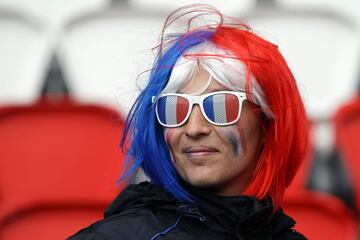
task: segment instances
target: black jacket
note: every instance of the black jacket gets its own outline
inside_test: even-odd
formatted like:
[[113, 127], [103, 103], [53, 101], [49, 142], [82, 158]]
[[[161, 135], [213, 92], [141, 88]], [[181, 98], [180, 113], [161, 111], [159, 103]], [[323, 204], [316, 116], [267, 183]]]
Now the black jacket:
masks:
[[80, 231], [68, 240], [72, 240], [146, 240], [161, 240], [165, 239], [178, 240], [216, 240], [220, 239], [227, 240], [283, 240], [287, 239], [298, 240], [307, 239], [293, 229], [295, 221], [283, 213], [280, 208], [273, 216], [271, 201], [259, 201], [255, 198], [242, 196], [238, 197], [225, 197], [208, 194], [201, 190], [189, 190], [197, 199], [195, 204], [185, 204], [180, 202], [160, 188], [147, 182], [136, 185], [130, 185], [117, 197], [105, 212], [105, 218]]

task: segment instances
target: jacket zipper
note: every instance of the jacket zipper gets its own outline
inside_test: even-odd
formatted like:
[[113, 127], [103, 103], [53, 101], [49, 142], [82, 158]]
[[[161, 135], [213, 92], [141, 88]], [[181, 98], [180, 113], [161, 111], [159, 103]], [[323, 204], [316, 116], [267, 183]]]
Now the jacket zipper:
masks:
[[200, 213], [200, 211], [195, 207], [184, 205], [180, 205], [179, 207], [179, 211], [183, 213], [186, 216], [198, 219], [202, 222], [206, 221], [206, 217]]

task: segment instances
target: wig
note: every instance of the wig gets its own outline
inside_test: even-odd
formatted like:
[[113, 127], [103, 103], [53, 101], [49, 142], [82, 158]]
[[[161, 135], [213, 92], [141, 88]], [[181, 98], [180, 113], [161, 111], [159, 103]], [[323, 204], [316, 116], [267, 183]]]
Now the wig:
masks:
[[[140, 166], [155, 185], [161, 186], [179, 200], [185, 202], [194, 200], [190, 194], [181, 186], [179, 177], [172, 163], [169, 149], [164, 139], [163, 128], [156, 120], [153, 99], [164, 93], [177, 91], [200, 69], [204, 70], [215, 80], [232, 90], [246, 92], [248, 100], [259, 106], [265, 117], [260, 121], [265, 131], [263, 148], [251, 181], [243, 194], [254, 196], [260, 199], [271, 197], [275, 210], [280, 205], [285, 189], [291, 182], [306, 152], [307, 144], [307, 123], [304, 107], [294, 78], [277, 46], [256, 35], [248, 26], [233, 19], [226, 18], [215, 9], [209, 6], [190, 5], [174, 12], [166, 19], [158, 48], [158, 54], [150, 73], [148, 84], [142, 91], [131, 109], [127, 119], [122, 142], [123, 148], [127, 138], [129, 143], [127, 155], [128, 169], [124, 176], [129, 176], [135, 173]], [[179, 31], [175, 33], [166, 33], [170, 26], [180, 21], [185, 27], [178, 26]], [[216, 23], [206, 20], [210, 15], [217, 18]]]

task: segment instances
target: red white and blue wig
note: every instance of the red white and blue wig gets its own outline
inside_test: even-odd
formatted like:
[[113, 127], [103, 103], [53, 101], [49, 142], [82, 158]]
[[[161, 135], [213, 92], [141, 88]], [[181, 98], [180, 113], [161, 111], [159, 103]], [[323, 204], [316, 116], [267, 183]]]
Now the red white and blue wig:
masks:
[[[158, 55], [150, 72], [148, 84], [142, 91], [131, 109], [127, 119], [122, 144], [123, 148], [128, 141], [127, 159], [128, 167], [125, 177], [132, 176], [140, 166], [154, 184], [159, 185], [181, 201], [193, 201], [192, 197], [180, 184], [180, 178], [173, 165], [168, 147], [164, 138], [164, 128], [156, 121], [155, 110], [152, 98], [165, 93], [177, 92], [195, 74], [199, 71], [206, 71], [211, 77], [208, 84], [213, 80], [217, 81], [231, 90], [246, 92], [248, 100], [259, 106], [264, 117], [259, 120], [264, 130], [264, 145], [251, 181], [244, 193], [262, 199], [270, 196], [276, 209], [279, 206], [285, 190], [292, 180], [305, 155], [307, 146], [307, 122], [304, 107], [294, 78], [277, 46], [256, 35], [248, 26], [233, 19], [226, 18], [215, 9], [209, 6], [192, 5], [175, 11], [166, 19], [161, 36]], [[170, 27], [179, 22], [184, 24], [177, 27], [177, 32], [165, 33]], [[210, 16], [214, 16], [218, 19], [215, 23], [205, 20]]]

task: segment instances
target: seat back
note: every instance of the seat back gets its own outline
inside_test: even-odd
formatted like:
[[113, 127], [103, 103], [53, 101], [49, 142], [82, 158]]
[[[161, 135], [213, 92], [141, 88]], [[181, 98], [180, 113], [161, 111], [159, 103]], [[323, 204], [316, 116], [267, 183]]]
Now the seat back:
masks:
[[[79, 105], [68, 100], [56, 104], [42, 100], [33, 106], [1, 108], [0, 113], [0, 227], [4, 239], [62, 239], [80, 228], [101, 217], [103, 209], [116, 195], [120, 191], [124, 184], [117, 184], [117, 180], [122, 168], [124, 157], [119, 147], [120, 140], [124, 123], [121, 117], [115, 112], [99, 106]], [[35, 228], [46, 229], [42, 234], [36, 235]]]
[[283, 206], [284, 212], [292, 217], [297, 222], [295, 228], [297, 230], [303, 234], [309, 239], [314, 240], [323, 240], [321, 239], [334, 240], [340, 239], [347, 240], [352, 240], [356, 239], [357, 233], [357, 226], [356, 219], [353, 213], [346, 207], [342, 201], [335, 197], [324, 193], [307, 191], [303, 189], [296, 191], [293, 189], [285, 195]]
[[63, 240], [91, 223], [101, 219], [103, 210], [107, 204], [101, 203], [91, 203], [84, 202], [82, 203], [43, 203], [36, 205], [34, 204], [12, 212], [10, 216], [3, 220], [1, 224], [0, 239], [9, 240], [32, 239], [42, 240], [55, 239]]
[[360, 125], [360, 96], [358, 96], [350, 102], [341, 107], [336, 114], [334, 120], [335, 124], [336, 146], [342, 159], [343, 159], [345, 168], [349, 174], [350, 181], [351, 181], [354, 192], [355, 197], [354, 201], [358, 211], [360, 210], [360, 178], [359, 174], [360, 168]]
[[19, 8], [15, 8], [5, 7], [4, 4], [0, 4], [0, 67], [0, 102], [4, 103], [15, 102], [27, 103], [35, 100], [38, 96], [37, 90], [41, 84], [41, 80], [43, 75], [43, 70], [46, 66], [50, 55], [50, 40], [49, 32], [45, 27], [41, 19], [29, 12], [23, 11], [19, 11]]

